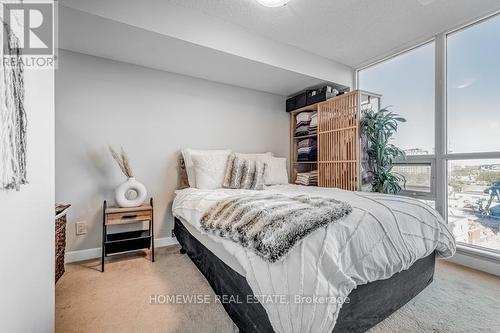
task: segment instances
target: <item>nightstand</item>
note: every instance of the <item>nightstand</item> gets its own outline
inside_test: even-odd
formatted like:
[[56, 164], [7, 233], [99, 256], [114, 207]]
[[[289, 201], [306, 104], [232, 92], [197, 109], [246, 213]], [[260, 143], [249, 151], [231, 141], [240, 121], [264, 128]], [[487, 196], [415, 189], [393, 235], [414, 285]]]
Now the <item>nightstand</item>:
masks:
[[[104, 272], [105, 257], [109, 255], [131, 251], [146, 249], [150, 249], [151, 253], [151, 262], [154, 262], [154, 241], [153, 226], [154, 222], [153, 213], [153, 199], [151, 198], [149, 204], [145, 204], [138, 207], [127, 208], [115, 207], [108, 207], [105, 200], [103, 204], [103, 221], [102, 244], [101, 271]], [[108, 233], [108, 227], [112, 225], [120, 225], [136, 223], [141, 223], [141, 228], [137, 230], [115, 233]], [[144, 222], [148, 222], [148, 229], [144, 229]]]

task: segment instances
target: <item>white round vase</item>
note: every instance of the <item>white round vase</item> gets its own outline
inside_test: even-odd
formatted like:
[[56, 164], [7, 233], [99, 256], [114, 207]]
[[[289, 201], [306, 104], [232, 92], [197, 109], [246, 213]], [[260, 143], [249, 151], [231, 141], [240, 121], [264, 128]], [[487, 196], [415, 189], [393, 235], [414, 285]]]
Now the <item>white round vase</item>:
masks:
[[136, 180], [133, 176], [121, 184], [115, 189], [115, 201], [117, 205], [124, 208], [129, 207], [137, 207], [143, 204], [146, 199], [147, 195], [147, 191], [144, 185]]

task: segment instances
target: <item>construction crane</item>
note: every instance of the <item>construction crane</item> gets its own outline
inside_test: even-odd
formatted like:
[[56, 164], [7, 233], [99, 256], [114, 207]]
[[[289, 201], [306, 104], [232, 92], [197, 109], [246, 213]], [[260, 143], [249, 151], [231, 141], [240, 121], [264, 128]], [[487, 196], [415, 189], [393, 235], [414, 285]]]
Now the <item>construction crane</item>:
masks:
[[499, 203], [500, 201], [500, 181], [496, 181], [494, 182], [493, 182], [492, 186], [484, 190], [484, 193], [489, 194], [489, 199], [487, 204], [482, 211], [483, 214], [490, 214], [490, 208], [493, 201], [496, 198]]

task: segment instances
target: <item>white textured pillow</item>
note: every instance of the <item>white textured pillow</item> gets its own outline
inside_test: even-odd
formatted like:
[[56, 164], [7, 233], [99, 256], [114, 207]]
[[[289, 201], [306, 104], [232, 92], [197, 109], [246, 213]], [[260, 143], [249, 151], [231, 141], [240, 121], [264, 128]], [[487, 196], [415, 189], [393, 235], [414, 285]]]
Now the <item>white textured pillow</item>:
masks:
[[258, 158], [267, 164], [264, 180], [266, 185], [275, 185], [288, 184], [287, 163], [286, 158], [272, 157], [267, 157], [263, 158]]
[[253, 159], [262, 160], [266, 158], [269, 158], [274, 156], [272, 152], [268, 152], [264, 153], [235, 153], [237, 157], [248, 159]]
[[183, 149], [182, 154], [184, 159], [185, 167], [188, 178], [188, 182], [190, 187], [196, 188], [197, 186], [194, 168], [192, 157], [194, 155], [224, 155], [226, 159], [232, 151], [230, 150], [203, 150], [187, 149]]
[[191, 156], [193, 163], [194, 171], [196, 182], [196, 187], [199, 189], [215, 189], [222, 188], [223, 186], [224, 179], [227, 161], [229, 154], [208, 154], [210, 155], [202, 154], [195, 154]]

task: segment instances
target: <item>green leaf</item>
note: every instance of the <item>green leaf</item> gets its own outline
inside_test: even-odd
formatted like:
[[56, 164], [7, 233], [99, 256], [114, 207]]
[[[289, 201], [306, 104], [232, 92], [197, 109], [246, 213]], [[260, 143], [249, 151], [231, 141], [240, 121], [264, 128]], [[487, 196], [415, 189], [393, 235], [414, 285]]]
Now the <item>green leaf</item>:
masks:
[[393, 106], [387, 106], [376, 112], [372, 109], [366, 109], [362, 111], [362, 118], [360, 122], [361, 131], [366, 137], [368, 144], [368, 163], [370, 167], [369, 171], [373, 178], [372, 185], [374, 191], [379, 192], [395, 194], [399, 193], [402, 189], [401, 185], [406, 186], [406, 180], [403, 175], [392, 172], [393, 168], [394, 160], [400, 158], [405, 159], [406, 155], [403, 150], [393, 144], [389, 143], [389, 139], [397, 132], [399, 123], [407, 122], [405, 118], [389, 110]]

